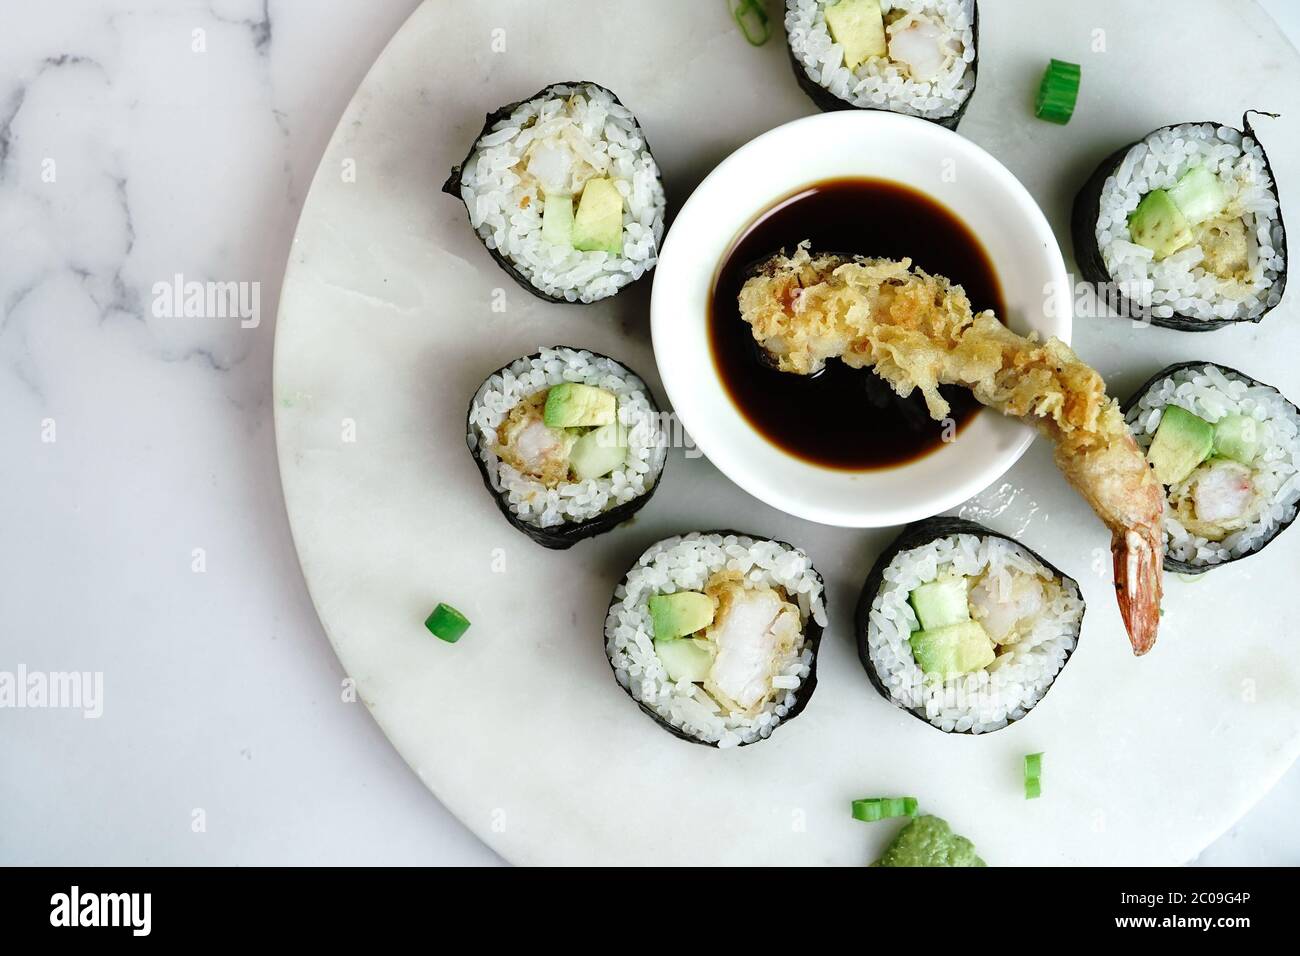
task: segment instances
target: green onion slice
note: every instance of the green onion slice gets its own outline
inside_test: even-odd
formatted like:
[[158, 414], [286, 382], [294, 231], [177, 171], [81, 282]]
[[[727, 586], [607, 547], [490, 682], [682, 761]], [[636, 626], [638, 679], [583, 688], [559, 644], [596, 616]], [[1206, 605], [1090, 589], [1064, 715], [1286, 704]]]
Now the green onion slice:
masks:
[[1044, 74], [1035, 102], [1035, 115], [1044, 120], [1063, 125], [1069, 122], [1076, 105], [1081, 78], [1081, 68], [1078, 64], [1052, 59]]
[[748, 42], [754, 46], [761, 46], [770, 38], [769, 18], [764, 6], [763, 0], [729, 0], [733, 18]]
[[448, 643], [456, 643], [470, 626], [470, 622], [463, 614], [453, 607], [444, 603], [439, 603], [425, 621], [426, 628], [436, 637]]
[[1043, 752], [1029, 754], [1024, 757], [1024, 786], [1026, 799], [1035, 799], [1041, 795], [1041, 777]]
[[879, 797], [877, 798], [864, 798], [852, 802], [852, 815], [854, 819], [866, 822], [874, 822], [885, 819], [906, 816], [911, 817], [917, 815], [918, 801], [913, 797]]

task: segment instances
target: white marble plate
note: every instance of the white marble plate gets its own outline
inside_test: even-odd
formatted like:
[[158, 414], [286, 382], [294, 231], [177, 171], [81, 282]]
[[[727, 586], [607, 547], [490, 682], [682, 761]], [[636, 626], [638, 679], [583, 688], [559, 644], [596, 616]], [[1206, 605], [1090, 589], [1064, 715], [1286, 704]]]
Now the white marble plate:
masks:
[[[893, 533], [828, 529], [777, 513], [739, 491], [703, 460], [672, 456], [659, 495], [629, 526], [563, 553], [546, 552], [504, 524], [462, 442], [466, 401], [488, 371], [547, 342], [582, 345], [622, 358], [659, 389], [649, 343], [646, 283], [594, 308], [542, 304], [509, 282], [472, 235], [460, 204], [437, 189], [490, 110], [559, 79], [590, 79], [612, 87], [639, 116], [666, 176], [671, 203], [679, 203], [716, 162], [757, 133], [813, 110], [790, 76], [779, 32], [759, 50], [742, 41], [721, 2], [485, 2], [472, 3], [426, 3], [395, 37], [356, 94], [323, 157], [292, 248], [278, 320], [274, 384], [281, 476], [303, 571], [328, 636], [376, 720], [429, 788], [504, 857], [518, 863], [867, 863], [897, 828], [851, 821], [848, 800], [870, 794], [912, 794], [971, 838], [991, 864], [1155, 864], [1187, 861], [1241, 815], [1281, 774], [1300, 750], [1300, 684], [1294, 602], [1300, 531], [1287, 532], [1263, 553], [1191, 583], [1170, 579], [1160, 644], [1141, 661], [1131, 657], [1110, 589], [1106, 532], [1052, 470], [1048, 448], [1038, 442], [1004, 479], [962, 507], [961, 513], [1018, 536], [1080, 581], [1089, 604], [1082, 645], [1046, 700], [1026, 720], [989, 737], [948, 737], [888, 705], [872, 691], [852, 649], [851, 606], [869, 565]], [[1252, 1], [986, 3], [978, 94], [960, 130], [1004, 161], [1036, 197], [1064, 240], [1071, 194], [1105, 154], [1158, 126], [1187, 119], [1237, 123], [1244, 108], [1291, 110], [1300, 80], [1300, 58]], [[828, 581], [832, 621], [821, 650], [819, 686], [807, 711], [763, 744], [727, 753], [685, 744], [660, 731], [615, 684], [602, 652], [601, 617], [614, 583], [645, 546], [667, 533], [721, 525], [753, 530], [806, 547]], [[1213, 357], [1300, 397], [1296, 289], [1263, 324], [1201, 335], [1137, 328], [1116, 319], [1077, 319], [1074, 344], [1122, 396], [1170, 361]], [[1074, 120], [1064, 129], [1033, 119], [1030, 101], [1051, 56], [1083, 63], [1083, 92]], [[1300, 114], [1259, 125], [1287, 201], [1300, 194]], [[430, 638], [421, 621], [438, 600], [461, 607], [474, 626], [454, 647]], [[1046, 751], [1043, 799], [1022, 800], [1021, 756]]]

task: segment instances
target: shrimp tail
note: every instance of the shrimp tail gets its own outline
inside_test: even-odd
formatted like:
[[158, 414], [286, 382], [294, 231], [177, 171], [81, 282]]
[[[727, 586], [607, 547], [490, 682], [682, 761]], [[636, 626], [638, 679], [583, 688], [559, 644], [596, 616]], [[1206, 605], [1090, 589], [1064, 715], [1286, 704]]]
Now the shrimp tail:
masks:
[[1119, 608], [1135, 655], [1142, 656], [1154, 646], [1159, 623], [1162, 580], [1163, 544], [1159, 527], [1149, 527], [1119, 530], [1112, 537], [1112, 550], [1115, 586]]

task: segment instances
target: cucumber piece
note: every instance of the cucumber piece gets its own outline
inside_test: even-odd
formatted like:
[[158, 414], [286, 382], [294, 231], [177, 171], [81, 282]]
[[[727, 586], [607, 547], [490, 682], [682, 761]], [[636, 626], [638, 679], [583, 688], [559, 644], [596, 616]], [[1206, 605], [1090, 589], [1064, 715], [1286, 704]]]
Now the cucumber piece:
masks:
[[1214, 453], [1218, 456], [1230, 459], [1246, 465], [1251, 464], [1259, 452], [1262, 442], [1260, 423], [1253, 418], [1238, 414], [1230, 414], [1213, 425]]
[[586, 433], [575, 442], [569, 454], [570, 468], [579, 481], [603, 477], [622, 465], [626, 459], [627, 449], [627, 430], [617, 421]]
[[940, 628], [970, 620], [968, 601], [968, 584], [966, 578], [950, 575], [922, 585], [910, 592], [909, 599], [923, 630]]
[[544, 202], [542, 226], [542, 239], [558, 245], [572, 246], [574, 217], [573, 196], [565, 194], [553, 193], [546, 196]]
[[1227, 204], [1227, 196], [1216, 174], [1203, 166], [1197, 166], [1188, 170], [1168, 192], [1169, 197], [1179, 209], [1189, 225], [1193, 226], [1218, 216]]
[[706, 640], [684, 638], [668, 640], [655, 639], [654, 644], [655, 650], [670, 679], [674, 681], [688, 681], [694, 683], [700, 683], [707, 679], [714, 657], [711, 646]]

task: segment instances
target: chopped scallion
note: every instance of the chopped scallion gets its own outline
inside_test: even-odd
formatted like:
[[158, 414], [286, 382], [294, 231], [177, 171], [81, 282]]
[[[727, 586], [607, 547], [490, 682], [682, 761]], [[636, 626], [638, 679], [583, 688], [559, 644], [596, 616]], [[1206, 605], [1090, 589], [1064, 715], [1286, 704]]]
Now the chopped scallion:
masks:
[[770, 38], [769, 18], [764, 6], [763, 0], [729, 0], [732, 16], [747, 41], [754, 46], [761, 46]]
[[880, 797], [855, 800], [852, 804], [852, 818], [865, 822], [873, 822], [890, 818], [906, 816], [911, 817], [917, 815], [918, 801], [913, 797]]
[[470, 625], [468, 619], [455, 608], [440, 602], [425, 621], [426, 628], [436, 637], [448, 643], [456, 643], [468, 629]]
[[1041, 777], [1043, 752], [1029, 754], [1024, 757], [1024, 786], [1026, 799], [1035, 799], [1041, 795]]
[[1069, 122], [1076, 106], [1081, 78], [1081, 66], [1052, 58], [1044, 74], [1035, 102], [1035, 115], [1044, 120], [1063, 125]]

